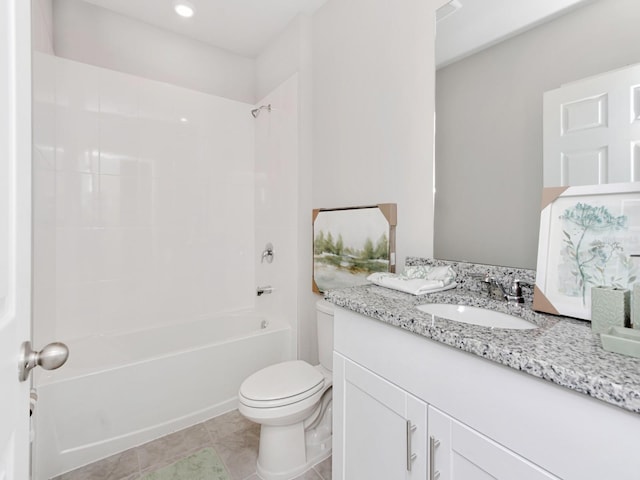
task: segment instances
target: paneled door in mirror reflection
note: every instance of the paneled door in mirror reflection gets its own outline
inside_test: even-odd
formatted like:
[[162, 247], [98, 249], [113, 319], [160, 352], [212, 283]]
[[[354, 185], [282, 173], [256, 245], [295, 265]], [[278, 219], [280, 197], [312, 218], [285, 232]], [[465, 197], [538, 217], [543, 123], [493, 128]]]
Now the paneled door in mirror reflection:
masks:
[[640, 181], [640, 63], [570, 83], [544, 93], [544, 186], [573, 186]]

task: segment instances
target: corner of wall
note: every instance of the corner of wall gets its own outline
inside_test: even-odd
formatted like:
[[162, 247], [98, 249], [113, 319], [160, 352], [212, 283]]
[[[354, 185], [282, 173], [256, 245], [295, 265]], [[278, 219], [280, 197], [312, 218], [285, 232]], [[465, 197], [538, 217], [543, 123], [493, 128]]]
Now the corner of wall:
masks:
[[256, 59], [256, 99], [262, 99], [295, 73], [299, 71], [299, 55], [301, 40], [300, 36], [301, 24], [301, 15], [298, 15], [291, 21], [279, 35], [272, 40]]
[[32, 0], [32, 46], [34, 50], [53, 55], [55, 54], [53, 42], [53, 0]]

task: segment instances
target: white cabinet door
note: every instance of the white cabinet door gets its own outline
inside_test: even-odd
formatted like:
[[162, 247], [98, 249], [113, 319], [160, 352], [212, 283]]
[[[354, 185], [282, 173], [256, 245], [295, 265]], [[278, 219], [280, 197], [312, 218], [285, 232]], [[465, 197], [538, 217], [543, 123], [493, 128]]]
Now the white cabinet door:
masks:
[[586, 185], [640, 181], [640, 65], [635, 65], [568, 84], [544, 94], [544, 111], [543, 115], [544, 129], [544, 150], [543, 173], [545, 187]]
[[509, 450], [459, 422], [433, 407], [428, 406], [429, 440], [430, 448], [434, 453], [430, 467], [429, 480], [488, 480], [492, 479], [503, 480], [542, 480], [559, 479]]
[[342, 438], [334, 448], [334, 466], [333, 477], [337, 480], [379, 480], [424, 479], [426, 475], [426, 404], [380, 377], [335, 353], [334, 358], [334, 412], [338, 412], [334, 417], [334, 437]]

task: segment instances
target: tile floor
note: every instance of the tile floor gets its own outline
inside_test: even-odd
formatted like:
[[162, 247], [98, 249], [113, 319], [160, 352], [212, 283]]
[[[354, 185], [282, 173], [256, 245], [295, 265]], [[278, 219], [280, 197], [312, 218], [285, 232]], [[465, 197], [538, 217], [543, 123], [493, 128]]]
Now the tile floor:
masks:
[[[144, 474], [154, 471], [173, 463], [203, 448], [213, 447], [224, 463], [233, 480], [260, 480], [256, 473], [256, 463], [259, 439], [259, 425], [247, 420], [235, 410], [189, 428], [174, 433], [156, 440], [59, 476], [54, 480], [137, 480]], [[299, 476], [296, 480], [331, 480], [331, 457]]]

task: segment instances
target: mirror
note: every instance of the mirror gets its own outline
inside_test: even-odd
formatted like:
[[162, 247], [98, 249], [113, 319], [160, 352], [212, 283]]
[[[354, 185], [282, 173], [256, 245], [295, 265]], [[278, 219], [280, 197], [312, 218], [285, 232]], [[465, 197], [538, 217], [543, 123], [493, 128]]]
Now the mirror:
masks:
[[[459, 0], [461, 7], [440, 19], [437, 28], [436, 51], [454, 51], [448, 59], [439, 56], [440, 64], [436, 72], [436, 135], [435, 166], [436, 176], [434, 257], [443, 259], [533, 269], [536, 265], [541, 196], [543, 185], [542, 123], [543, 93], [563, 84], [635, 63], [640, 62], [640, 45], [636, 19], [640, 17], [640, 2], [634, 0], [548, 1], [565, 9], [536, 20], [534, 26], [523, 26], [523, 19], [517, 13], [528, 4], [545, 2], [474, 0]], [[507, 20], [514, 19], [516, 32], [504, 40], [490, 39], [490, 46], [472, 45], [462, 54], [450, 45], [458, 39], [446, 29], [466, 9], [469, 14], [483, 15], [472, 20], [467, 28], [452, 28], [459, 37], [472, 37], [485, 27], [493, 25], [505, 35]]]

